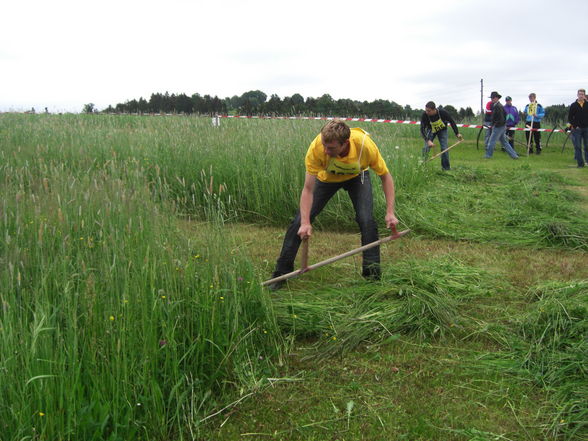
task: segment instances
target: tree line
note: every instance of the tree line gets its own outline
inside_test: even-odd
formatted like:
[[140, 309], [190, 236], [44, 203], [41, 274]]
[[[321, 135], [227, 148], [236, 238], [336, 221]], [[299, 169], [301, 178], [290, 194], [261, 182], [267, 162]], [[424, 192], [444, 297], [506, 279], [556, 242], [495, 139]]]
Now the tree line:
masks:
[[[143, 114], [154, 113], [191, 114], [204, 115], [227, 114], [251, 116], [305, 116], [316, 117], [337, 116], [405, 120], [420, 120], [423, 109], [414, 109], [409, 105], [403, 106], [393, 101], [378, 99], [370, 102], [347, 99], [334, 99], [327, 93], [318, 98], [310, 97], [305, 98], [298, 93], [282, 98], [275, 93], [269, 97], [259, 89], [222, 99], [217, 96], [194, 94], [189, 97], [185, 94], [153, 93], [148, 100], [142, 98], [129, 100], [104, 109], [103, 113], [136, 113]], [[471, 107], [457, 109], [451, 105], [441, 106], [458, 122], [472, 122], [476, 117]], [[558, 122], [567, 120], [568, 105], [560, 104], [545, 107], [547, 122]], [[90, 103], [84, 106], [83, 113], [91, 113], [99, 111]]]
[[[251, 116], [310, 116], [314, 117], [335, 116], [343, 116], [388, 119], [411, 120], [420, 119], [423, 109], [414, 109], [409, 105], [403, 106], [393, 101], [380, 99], [369, 102], [347, 99], [333, 99], [329, 94], [325, 94], [318, 98], [310, 97], [305, 98], [297, 93], [283, 98], [273, 93], [269, 98], [263, 91], [255, 90], [246, 92], [241, 95], [221, 99], [217, 96], [203, 95], [196, 93], [191, 96], [185, 94], [153, 93], [149, 100], [142, 98], [129, 100], [114, 106], [110, 105], [102, 112], [109, 113], [168, 113], [205, 115], [224, 114], [233, 114]], [[449, 112], [456, 121], [468, 120], [476, 116], [470, 107], [457, 109], [450, 105], [444, 105], [444, 109]], [[91, 103], [84, 106], [84, 112], [89, 113], [97, 110]]]

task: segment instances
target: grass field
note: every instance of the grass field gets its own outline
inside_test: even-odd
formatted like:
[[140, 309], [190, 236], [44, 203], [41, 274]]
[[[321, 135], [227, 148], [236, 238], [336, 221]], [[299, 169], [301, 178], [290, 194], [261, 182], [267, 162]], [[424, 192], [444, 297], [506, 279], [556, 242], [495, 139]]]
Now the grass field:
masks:
[[[360, 278], [361, 257], [348, 258], [290, 281], [285, 289], [271, 294], [259, 286], [271, 273], [287, 225], [296, 210], [304, 173], [301, 159], [323, 121], [225, 120], [213, 128], [208, 118], [89, 115], [0, 115], [0, 402], [0, 440], [220, 440], [570, 440], [588, 439], [588, 202], [586, 169], [576, 169], [570, 143], [562, 154], [563, 135], [555, 134], [545, 152], [514, 161], [498, 150], [490, 161], [476, 147], [477, 130], [463, 129], [466, 141], [451, 151], [452, 171], [442, 173], [439, 160], [422, 164], [417, 127], [369, 123], [357, 124], [371, 133], [387, 161], [396, 184], [398, 218], [412, 234], [382, 247], [383, 281], [369, 284]], [[359, 246], [359, 237], [347, 196], [339, 194], [319, 217], [310, 245], [311, 264]], [[383, 223], [384, 197], [375, 180], [376, 214]]]

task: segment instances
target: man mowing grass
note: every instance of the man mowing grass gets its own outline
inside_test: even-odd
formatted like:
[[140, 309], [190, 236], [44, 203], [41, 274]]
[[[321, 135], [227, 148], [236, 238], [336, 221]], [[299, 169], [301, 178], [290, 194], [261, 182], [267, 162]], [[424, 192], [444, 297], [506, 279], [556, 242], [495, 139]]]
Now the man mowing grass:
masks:
[[433, 101], [428, 101], [425, 106], [425, 110], [421, 117], [421, 135], [425, 142], [422, 151], [425, 161], [428, 156], [430, 149], [434, 147], [433, 141], [436, 136], [439, 140], [441, 151], [444, 152], [441, 156], [441, 165], [443, 170], [450, 171], [450, 164], [448, 148], [448, 126], [450, 124], [456, 136], [460, 141], [464, 138], [460, 134], [456, 124], [448, 112], [440, 108], [437, 108]]
[[[293, 271], [295, 258], [302, 240], [310, 237], [312, 233], [312, 222], [338, 190], [342, 188], [349, 193], [355, 212], [355, 217], [360, 229], [362, 246], [378, 240], [378, 229], [373, 214], [373, 201], [372, 188], [368, 168], [372, 168], [381, 180], [386, 202], [386, 211], [385, 220], [387, 228], [393, 228], [399, 223], [394, 213], [394, 183], [379, 149], [366, 132], [359, 128], [350, 129], [345, 123], [339, 120], [334, 120], [327, 123], [309, 146], [305, 159], [306, 175], [300, 199], [299, 211], [288, 228], [273, 276], [274, 278]], [[362, 276], [369, 279], [379, 280], [381, 276], [379, 245], [363, 252]], [[269, 289], [276, 290], [283, 286], [284, 280], [269, 285]]]

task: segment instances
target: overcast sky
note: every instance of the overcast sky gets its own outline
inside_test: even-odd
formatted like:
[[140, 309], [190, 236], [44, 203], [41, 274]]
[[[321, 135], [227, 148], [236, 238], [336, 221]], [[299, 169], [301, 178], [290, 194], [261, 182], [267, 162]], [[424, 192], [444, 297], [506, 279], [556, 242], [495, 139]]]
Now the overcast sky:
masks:
[[439, 0], [397, 1], [299, 0], [291, 2], [256, 0], [225, 1], [152, 0], [20, 0], [4, 2], [0, 22], [0, 111], [43, 110], [80, 112], [86, 103], [93, 103], [100, 109], [157, 92], [216, 95], [223, 98], [259, 89], [268, 95], [318, 97], [328, 92], [334, 99], [346, 98], [362, 100], [386, 99], [420, 108], [428, 101], [480, 110], [480, 79], [484, 78], [484, 104], [492, 89], [513, 97], [513, 104], [523, 108], [529, 92], [536, 92], [543, 106], [573, 102], [578, 88], [588, 88], [588, 0], [483, 1]]

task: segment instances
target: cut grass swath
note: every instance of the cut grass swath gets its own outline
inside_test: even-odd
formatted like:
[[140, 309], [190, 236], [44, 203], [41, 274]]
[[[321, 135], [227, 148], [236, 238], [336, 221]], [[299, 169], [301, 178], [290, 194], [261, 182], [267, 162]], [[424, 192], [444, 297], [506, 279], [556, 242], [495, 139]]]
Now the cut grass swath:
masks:
[[278, 323], [287, 332], [300, 336], [318, 336], [316, 357], [323, 358], [345, 353], [364, 343], [377, 344], [396, 334], [414, 335], [422, 339], [440, 337], [469, 325], [469, 319], [460, 312], [459, 306], [470, 299], [489, 293], [497, 284], [482, 271], [468, 267], [453, 259], [443, 259], [434, 261], [420, 261], [412, 260], [389, 267], [384, 273], [382, 282], [377, 283], [349, 282], [349, 290], [344, 292], [335, 288], [320, 289], [307, 294], [297, 292], [288, 299], [274, 298]]

